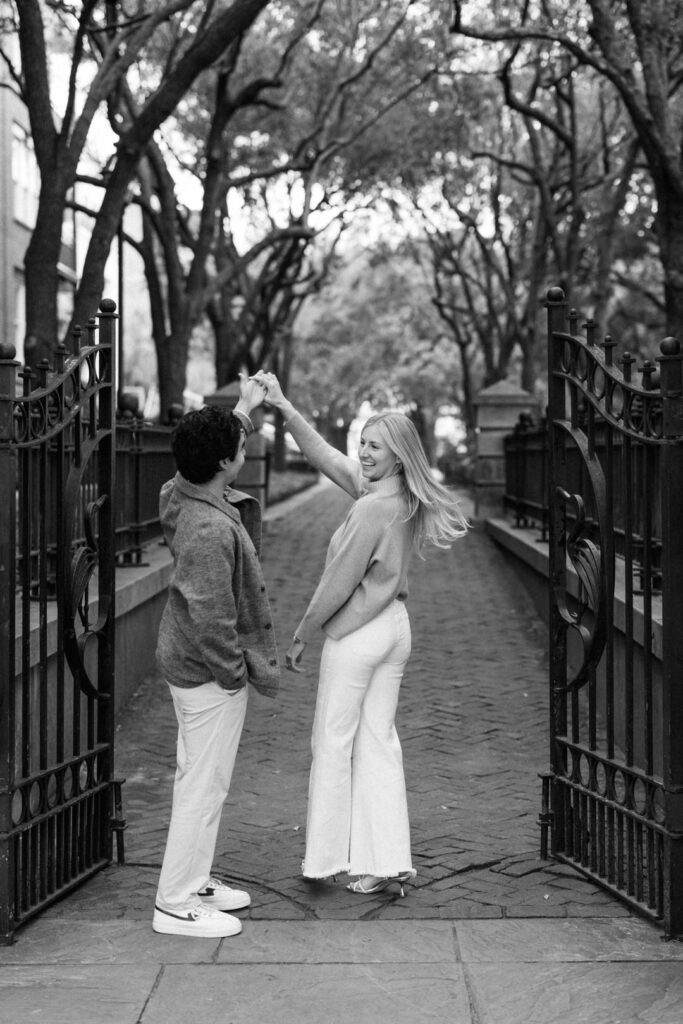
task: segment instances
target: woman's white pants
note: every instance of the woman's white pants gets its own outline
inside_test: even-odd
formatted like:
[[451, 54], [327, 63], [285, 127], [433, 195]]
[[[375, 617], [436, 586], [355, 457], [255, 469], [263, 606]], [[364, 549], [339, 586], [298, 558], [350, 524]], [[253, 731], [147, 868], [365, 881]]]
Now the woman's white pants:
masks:
[[401, 748], [394, 722], [401, 680], [411, 649], [410, 625], [404, 602], [395, 601], [369, 623], [338, 641], [327, 637], [322, 652], [320, 676], [312, 738], [312, 766], [310, 775], [305, 857], [302, 868], [304, 876], [322, 878], [342, 871], [362, 875], [390, 876], [412, 869], [407, 801]]
[[199, 901], [197, 894], [207, 883], [211, 872], [222, 808], [228, 793], [247, 706], [247, 687], [232, 692], [224, 689], [216, 682], [211, 682], [186, 689], [169, 684], [178, 723], [177, 766], [174, 783], [171, 819], [157, 893], [157, 906], [166, 911], [191, 910]]

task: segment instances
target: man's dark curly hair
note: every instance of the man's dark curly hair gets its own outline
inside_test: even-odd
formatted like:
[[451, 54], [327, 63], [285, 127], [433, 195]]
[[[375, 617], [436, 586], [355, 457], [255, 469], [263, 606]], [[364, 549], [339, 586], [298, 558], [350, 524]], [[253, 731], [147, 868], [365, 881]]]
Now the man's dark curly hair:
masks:
[[230, 412], [215, 406], [207, 406], [197, 410], [193, 410], [185, 414], [179, 422], [173, 434], [172, 449], [178, 470], [183, 477], [192, 483], [201, 484], [209, 482], [219, 472], [221, 459], [234, 459], [238, 450], [242, 426], [238, 418]]

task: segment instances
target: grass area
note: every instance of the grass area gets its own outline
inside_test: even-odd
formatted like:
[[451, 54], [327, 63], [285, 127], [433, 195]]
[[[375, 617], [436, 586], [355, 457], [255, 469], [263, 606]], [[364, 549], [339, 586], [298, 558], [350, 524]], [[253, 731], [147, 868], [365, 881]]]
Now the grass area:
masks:
[[269, 476], [267, 501], [269, 506], [285, 499], [315, 484], [319, 478], [317, 472], [310, 470], [288, 469], [281, 471], [271, 469]]

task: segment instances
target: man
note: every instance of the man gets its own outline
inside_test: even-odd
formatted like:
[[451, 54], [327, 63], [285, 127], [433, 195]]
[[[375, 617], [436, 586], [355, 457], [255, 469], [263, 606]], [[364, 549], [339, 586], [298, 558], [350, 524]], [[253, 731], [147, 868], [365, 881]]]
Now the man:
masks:
[[260, 506], [256, 499], [231, 488], [244, 462], [246, 433], [252, 426], [248, 415], [263, 399], [263, 389], [255, 381], [242, 381], [240, 399], [233, 414], [216, 407], [206, 407], [183, 415], [174, 434], [173, 447], [178, 473], [161, 488], [160, 500], [161, 526], [174, 559], [174, 569], [158, 636], [157, 661], [170, 689], [178, 722], [177, 762], [170, 827], [158, 887], [153, 926], [156, 932], [204, 937], [221, 937], [240, 933], [242, 921], [228, 912], [249, 906], [249, 893], [232, 888], [210, 874], [223, 805], [227, 795], [246, 711], [248, 682], [266, 695], [274, 696], [279, 686], [279, 671], [271, 615], [258, 555], [261, 536]]

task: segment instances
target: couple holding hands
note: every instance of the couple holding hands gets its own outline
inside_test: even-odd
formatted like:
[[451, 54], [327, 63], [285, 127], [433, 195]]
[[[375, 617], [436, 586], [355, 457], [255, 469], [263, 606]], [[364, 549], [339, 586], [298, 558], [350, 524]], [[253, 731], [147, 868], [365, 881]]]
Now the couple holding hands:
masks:
[[232, 413], [212, 406], [185, 414], [172, 438], [178, 474], [163, 486], [160, 496], [161, 523], [175, 563], [160, 627], [156, 657], [172, 697], [178, 721], [177, 761], [170, 823], [152, 925], [156, 932], [211, 937], [233, 935], [241, 932], [241, 921], [229, 912], [249, 906], [250, 896], [210, 874], [220, 819], [229, 786], [246, 711], [247, 683], [271, 697], [278, 691], [279, 671], [272, 619], [259, 559], [261, 522], [259, 502], [232, 487], [243, 464], [251, 412], [263, 402], [279, 410], [290, 433], [310, 463], [355, 499], [347, 516], [331, 538], [321, 578], [286, 652], [286, 668], [299, 673], [307, 642], [322, 629], [324, 636], [314, 721], [303, 877], [311, 882], [345, 872], [357, 876], [347, 887], [357, 894], [375, 893], [413, 878], [406, 791], [400, 744], [394, 723], [401, 681], [412, 645], [406, 603], [410, 557], [428, 543], [446, 548], [469, 527], [453, 496], [434, 479], [416, 429], [408, 417], [392, 410], [372, 416], [362, 429], [357, 461], [328, 445], [285, 397], [274, 374], [261, 371], [241, 382], [241, 397]]

